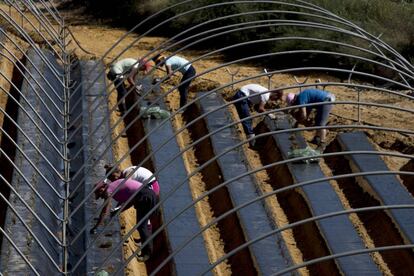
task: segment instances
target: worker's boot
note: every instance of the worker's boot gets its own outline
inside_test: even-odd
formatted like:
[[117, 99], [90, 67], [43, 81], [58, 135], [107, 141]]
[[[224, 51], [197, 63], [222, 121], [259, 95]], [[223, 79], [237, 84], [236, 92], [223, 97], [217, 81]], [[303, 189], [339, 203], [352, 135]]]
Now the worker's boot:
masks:
[[141, 254], [143, 255], [139, 255], [136, 257], [139, 262], [144, 262], [146, 261], [151, 257], [147, 254]]

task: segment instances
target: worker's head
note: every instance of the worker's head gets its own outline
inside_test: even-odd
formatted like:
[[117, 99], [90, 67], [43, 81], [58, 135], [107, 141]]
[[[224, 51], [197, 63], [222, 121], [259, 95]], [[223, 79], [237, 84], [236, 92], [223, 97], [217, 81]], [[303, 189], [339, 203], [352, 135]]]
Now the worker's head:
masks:
[[270, 100], [276, 101], [282, 99], [283, 93], [283, 89], [278, 89], [271, 91], [270, 96]]
[[95, 184], [94, 189], [95, 199], [104, 198], [106, 187], [107, 189], [107, 185], [105, 180], [104, 180]]
[[147, 71], [151, 70], [152, 66], [153, 66], [150, 61], [148, 61], [145, 59], [141, 58], [140, 60], [139, 58], [138, 69], [140, 71]]
[[294, 104], [295, 99], [296, 95], [293, 93], [289, 93], [288, 95], [287, 93], [285, 100], [287, 104], [288, 106], [289, 104], [289, 106]]
[[114, 166], [115, 165], [110, 164], [106, 164], [104, 167], [106, 171], [107, 176], [108, 174], [108, 179], [111, 181], [115, 181], [121, 178], [122, 172], [119, 168]]
[[161, 54], [157, 54], [157, 55], [152, 58], [152, 59], [156, 65], [158, 65], [164, 61], [165, 60], [165, 56], [164, 56]]
[[117, 75], [111, 70], [109, 70], [108, 74], [107, 72], [107, 77], [110, 81], [114, 81], [116, 79]]

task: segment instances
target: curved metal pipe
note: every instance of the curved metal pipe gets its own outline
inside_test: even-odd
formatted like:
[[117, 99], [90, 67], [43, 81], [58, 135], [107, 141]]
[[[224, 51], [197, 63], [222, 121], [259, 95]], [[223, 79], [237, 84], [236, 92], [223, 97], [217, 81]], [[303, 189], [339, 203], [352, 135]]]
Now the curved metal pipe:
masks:
[[[49, 41], [40, 31], [26, 15], [18, 8], [16, 8], [13, 4], [13, 6], [20, 16], [25, 19], [36, 33], [41, 36], [43, 40], [47, 45], [55, 54], [62, 61], [61, 57], [58, 52], [54, 49], [52, 44]], [[56, 39], [53, 39], [53, 35], [48, 32], [46, 33], [51, 36], [53, 41], [58, 45], [59, 45], [60, 50], [63, 51], [62, 45], [61, 47], [58, 42], [57, 44]], [[14, 26], [20, 27], [14, 19], [6, 14], [9, 19], [14, 23]], [[37, 19], [38, 19], [34, 12], [29, 12]], [[23, 5], [27, 7], [26, 2], [27, 1], [22, 1]], [[22, 25], [20, 30], [22, 30], [27, 34]], [[28, 6], [27, 10], [31, 11], [31, 10]], [[39, 24], [42, 21], [38, 20]], [[3, 18], [5, 13], [3, 11]], [[26, 36], [30, 37], [29, 35]]]
[[[29, 77], [34, 81], [36, 86], [37, 87], [42, 91], [48, 100], [52, 102], [52, 105], [61, 116], [64, 116], [64, 114], [59, 108], [56, 104], [47, 93], [43, 86], [40, 85], [38, 81], [34, 78], [32, 73], [28, 71], [24, 72], [23, 71], [20, 67], [24, 67], [27, 69], [17, 57], [6, 48], [4, 47], [3, 43], [0, 42], [0, 44], [7, 52], [9, 54], [15, 59], [13, 61], [8, 55], [7, 57], [4, 53], [0, 52], [0, 55], [5, 58], [13, 64], [15, 68], [17, 68], [21, 76], [22, 76], [39, 100], [43, 105], [48, 112], [49, 114], [59, 126], [62, 130], [63, 128], [59, 123], [55, 116], [43, 99], [39, 94], [35, 88], [34, 84], [29, 80]], [[5, 77], [3, 73], [1, 73], [4, 78], [10, 83], [11, 80], [6, 77]], [[27, 78], [26, 74], [30, 75]], [[33, 111], [37, 112], [36, 110]]]
[[62, 82], [60, 79], [63, 75], [58, 73], [53, 67], [47, 59], [36, 46], [36, 44], [28, 34], [11, 18], [2, 10], [0, 8], [0, 15], [7, 20], [9, 24], [16, 29], [33, 48], [39, 55], [41, 59], [46, 63], [44, 64], [48, 64], [49, 68], [51, 68], [52, 73], [55, 75], [56, 79], [60, 80]]
[[[236, 101], [232, 101], [209, 112], [204, 114], [191, 122], [191, 123], [182, 128], [178, 131], [163, 144], [158, 148], [153, 150], [153, 152], [147, 157], [145, 159], [142, 163], [146, 160], [152, 156], [169, 141], [186, 128], [193, 124], [197, 121], [205, 117], [209, 114], [219, 109], [223, 108], [243, 99], [247, 98], [247, 96]], [[131, 150], [120, 159], [116, 164], [118, 164], [124, 160], [126, 156], [130, 152], [134, 150], [140, 145], [141, 145], [143, 141], [148, 138], [151, 133], [155, 131], [161, 126], [169, 120], [167, 119], [159, 123], [161, 124], [149, 133], [144, 136], [141, 141], [131, 148]], [[362, 105], [374, 106], [387, 108], [394, 109], [401, 111], [411, 112], [411, 109], [402, 109], [387, 105], [367, 103], [362, 103]], [[270, 112], [279, 111], [287, 111], [298, 107], [286, 107], [288, 108], [277, 109]], [[206, 96], [210, 94], [210, 92], [186, 104], [189, 105], [196, 101], [201, 99]], [[345, 102], [337, 102], [334, 104], [354, 104], [357, 102], [350, 101]], [[246, 118], [240, 121], [241, 122], [248, 119], [257, 117], [262, 115], [258, 114], [250, 117], [251, 118]], [[299, 85], [293, 87], [297, 87], [308, 86], [313, 86], [311, 85]], [[319, 105], [321, 104], [310, 104], [304, 106], [312, 106]], [[397, 95], [405, 95], [397, 92], [391, 92]], [[220, 87], [211, 91], [211, 93], [219, 89], [224, 87]], [[349, 84], [342, 84], [342, 83], [338, 85], [349, 86]], [[119, 135], [116, 137], [114, 142], [121, 136]], [[139, 116], [134, 119], [134, 121], [141, 117]], [[171, 115], [173, 116], [177, 113], [175, 112]], [[107, 150], [111, 147], [109, 145], [106, 150]], [[244, 80], [237, 81], [237, 82], [246, 81]], [[383, 91], [386, 89], [377, 89]], [[76, 209], [73, 211], [75, 212], [78, 210]], [[101, 157], [97, 158], [98, 161]], [[127, 129], [125, 127], [125, 132]], [[94, 164], [97, 162], [95, 160]], [[229, 86], [229, 84], [225, 86]], [[105, 151], [102, 155], [106, 152]], [[78, 187], [74, 188], [77, 189]], [[90, 195], [86, 196], [89, 197]]]
[[[207, 196], [213, 193], [217, 190], [238, 179], [271, 167], [309, 159], [310, 157], [301, 157], [297, 158], [293, 158], [272, 163], [263, 167], [249, 171], [241, 175], [220, 184], [207, 192], [204, 193], [184, 208], [175, 216], [168, 221], [163, 223], [162, 229], [160, 231], [164, 230], [167, 225], [184, 212], [193, 206]], [[220, 157], [244, 144], [249, 141], [244, 141], [218, 154], [206, 162], [188, 175], [188, 177], [179, 184], [174, 186], [147, 215], [130, 230], [124, 237], [125, 240], [130, 236], [141, 223], [145, 223], [149, 216], [167, 200], [178, 189], [189, 179], [205, 167], [216, 161]], [[386, 152], [358, 151], [351, 152], [340, 152], [318, 155], [317, 158], [324, 157], [357, 154], [362, 154], [383, 155], [407, 158], [412, 158], [411, 155], [395, 154]], [[293, 129], [288, 130], [272, 131], [256, 136], [259, 138], [276, 134], [295, 132], [299, 130]], [[285, 191], [282, 189], [292, 189], [297, 186], [291, 185], [291, 186], [277, 190], [278, 192]], [[311, 183], [321, 181], [319, 180], [308, 181]], [[114, 248], [122, 244], [121, 240]], [[100, 209], [102, 209], [105, 203], [104, 202]], [[319, 129], [322, 127], [315, 127], [315, 129]], [[369, 129], [372, 127], [365, 127]], [[407, 173], [410, 175], [414, 173]], [[144, 244], [141, 246], [145, 246], [145, 242]], [[302, 185], [303, 183], [297, 184]], [[126, 204], [130, 201], [129, 199]], [[104, 226], [103, 232], [105, 230]], [[321, 179], [325, 180], [326, 178]]]
[[[229, 257], [233, 255], [244, 248], [252, 244], [269, 236], [290, 228], [307, 223], [321, 220], [327, 218], [342, 215], [348, 215], [348, 214], [364, 212], [381, 210], [400, 209], [413, 209], [414, 205], [410, 204], [406, 204], [402, 205], [376, 206], [360, 208], [352, 209], [329, 213], [298, 221], [299, 222], [292, 223], [280, 228], [267, 233], [259, 237], [249, 241], [233, 250], [209, 266], [208, 270], [201, 273], [201, 275], [205, 275], [207, 273], [216, 266]], [[303, 267], [305, 263], [309, 264], [317, 262], [321, 260], [327, 260], [335, 257], [336, 256], [346, 256], [354, 254], [358, 252], [365, 253], [379, 251], [385, 247], [376, 247], [378, 248], [367, 249], [363, 249], [336, 254], [315, 259], [312, 261], [305, 262], [297, 267]], [[391, 246], [394, 248], [410, 248], [414, 247], [414, 245], [407, 245]], [[281, 275], [287, 273], [283, 270], [273, 275]], [[295, 270], [297, 266], [293, 266], [293, 267], [286, 270], [288, 271]]]
[[[311, 68], [308, 67], [304, 68], [299, 68], [283, 70], [279, 70], [270, 72], [270, 74], [281, 73], [292, 72], [290, 71], [307, 70], [331, 70], [335, 72], [349, 72], [349, 70], [339, 69], [335, 70], [331, 68], [321, 67], [315, 67]], [[195, 78], [208, 73], [218, 68], [221, 68], [237, 62], [241, 60], [237, 60], [217, 66], [212, 69], [207, 70], [200, 74], [194, 77]], [[392, 80], [384, 78], [374, 75], [368, 74], [361, 72], [357, 72], [357, 74], [368, 76], [391, 82], [402, 85], [402, 84], [396, 82]], [[175, 86], [164, 94], [158, 97], [156, 101], [160, 100], [167, 95], [173, 92], [177, 86]], [[184, 108], [185, 108], [192, 104], [196, 101], [202, 99], [199, 97], [194, 100], [190, 101]], [[254, 77], [243, 79], [246, 80], [256, 78], [264, 75], [268, 75], [269, 73], [264, 74], [259, 74]], [[388, 92], [397, 94], [401, 96], [410, 97], [410, 96], [405, 95], [391, 91], [392, 90], [387, 90]], [[272, 53], [270, 54], [258, 55], [261, 57], [265, 56], [276, 55], [280, 53]], [[243, 61], [252, 59], [252, 57], [242, 59]], [[164, 120], [158, 127], [162, 126], [167, 120]], [[156, 102], [154, 102], [148, 107], [154, 106]], [[219, 89], [215, 89], [211, 91], [211, 93], [216, 91]], [[171, 115], [173, 116], [177, 113], [175, 112]], [[141, 116], [140, 114], [136, 119], [140, 118]], [[238, 83], [242, 81], [238, 81], [234, 83]], [[194, 78], [187, 80], [190, 81]], [[135, 102], [134, 105], [139, 103]], [[255, 59], [258, 56], [254, 56]], [[357, 86], [356, 84], [351, 86]], [[223, 86], [219, 88], [227, 87]], [[140, 102], [140, 100], [137, 101]]]
[[31, 270], [34, 274], [35, 275], [40, 276], [40, 275], [20, 249], [17, 246], [7, 233], [4, 230], [0, 225], [0, 231], [1, 233], [8, 241], [18, 253], [23, 259], [28, 266], [29, 266]]
[[[35, 70], [43, 79], [43, 80], [50, 89], [54, 92], [55, 92], [52, 86], [49, 81], [45, 78], [44, 78], [43, 74], [41, 74], [40, 70], [35, 66], [33, 62], [30, 58], [22, 48], [22, 47], [15, 42], [1, 27], [0, 30], [1, 34], [5, 36], [13, 45], [15, 47], [19, 50], [27, 61], [32, 65]], [[63, 103], [64, 101], [59, 95], [55, 93], [54, 95], [58, 98], [59, 101]]]
[[[43, 174], [37, 167], [33, 162], [24, 152], [12, 138], [3, 128], [3, 127], [0, 126], [0, 130], [2, 134], [7, 136], [7, 137], [18, 150], [36, 171], [48, 185], [55, 193], [60, 199], [64, 199], [54, 187], [46, 178]], [[66, 181], [60, 176], [60, 180], [64, 182]], [[52, 168], [58, 176], [57, 171], [53, 168]]]

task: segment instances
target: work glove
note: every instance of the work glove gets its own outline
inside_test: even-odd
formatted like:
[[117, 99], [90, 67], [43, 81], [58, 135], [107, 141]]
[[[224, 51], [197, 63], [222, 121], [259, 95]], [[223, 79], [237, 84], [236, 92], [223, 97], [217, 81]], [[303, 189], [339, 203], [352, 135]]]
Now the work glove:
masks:
[[90, 230], [90, 234], [92, 235], [97, 234], [97, 227], [96, 226], [94, 227]]
[[110, 216], [112, 217], [116, 214], [119, 209], [121, 209], [121, 206], [117, 206], [119, 207], [112, 208], [110, 211]]

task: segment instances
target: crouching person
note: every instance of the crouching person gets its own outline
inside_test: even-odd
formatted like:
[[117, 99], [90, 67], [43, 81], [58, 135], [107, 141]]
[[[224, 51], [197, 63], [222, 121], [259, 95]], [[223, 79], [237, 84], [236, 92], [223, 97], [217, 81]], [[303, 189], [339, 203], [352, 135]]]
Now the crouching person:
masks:
[[[157, 197], [154, 191], [141, 183], [131, 179], [124, 179], [122, 178], [114, 181], [108, 180], [97, 183], [95, 187], [95, 195], [96, 199], [102, 198], [104, 200], [112, 198], [116, 200], [119, 203], [115, 209], [111, 210], [111, 200], [108, 200], [100, 214], [99, 218], [95, 226], [91, 229], [91, 233], [96, 233], [97, 226], [101, 225], [105, 217], [110, 213], [113, 215], [120, 208], [125, 208], [122, 210], [125, 210], [132, 206], [136, 209], [136, 221], [137, 223], [151, 211], [157, 205]], [[137, 228], [140, 235], [142, 244], [148, 240], [152, 233], [152, 227], [149, 227], [148, 222], [142, 222]], [[153, 252], [153, 242], [151, 239], [141, 250], [141, 254], [137, 257], [138, 261], [144, 262], [149, 259]], [[133, 197], [126, 206], [122, 206], [131, 198], [129, 197]], [[156, 212], [155, 210], [149, 219], [149, 221]]]

